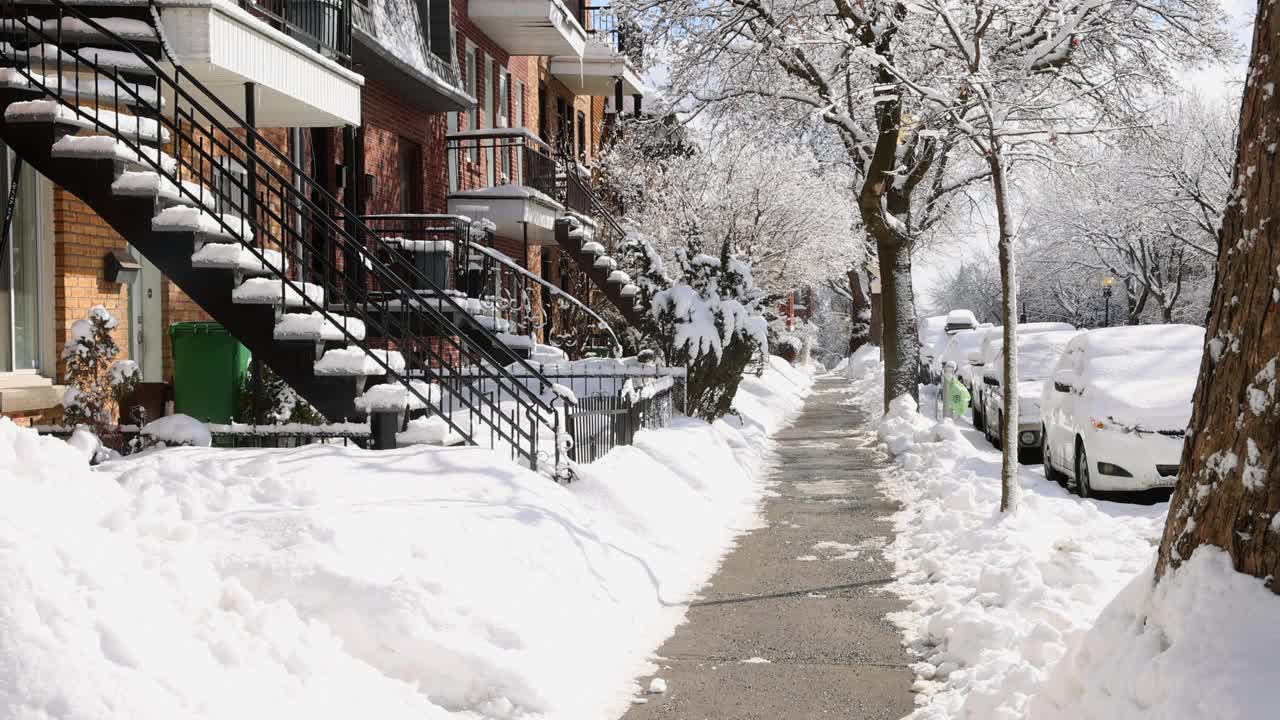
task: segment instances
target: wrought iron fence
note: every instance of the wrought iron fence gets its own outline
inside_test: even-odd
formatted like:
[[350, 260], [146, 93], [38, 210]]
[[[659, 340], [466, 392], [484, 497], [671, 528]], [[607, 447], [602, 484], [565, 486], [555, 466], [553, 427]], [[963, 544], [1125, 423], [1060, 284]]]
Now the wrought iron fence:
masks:
[[326, 52], [346, 64], [350, 64], [352, 13], [352, 0], [240, 0], [240, 6], [292, 37], [321, 52]]
[[637, 378], [627, 378], [618, 392], [605, 392], [578, 398], [566, 404], [566, 430], [572, 442], [568, 452], [570, 459], [580, 463], [590, 463], [599, 459], [616, 447], [632, 445], [639, 430], [669, 428], [676, 406], [676, 384], [673, 377], [667, 376], [636, 382]]

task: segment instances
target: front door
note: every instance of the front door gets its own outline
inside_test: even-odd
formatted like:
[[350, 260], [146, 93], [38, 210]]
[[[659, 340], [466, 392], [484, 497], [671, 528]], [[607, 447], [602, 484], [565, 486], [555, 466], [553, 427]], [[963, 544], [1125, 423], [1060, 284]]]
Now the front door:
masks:
[[160, 382], [163, 378], [163, 352], [164, 330], [162, 320], [162, 294], [163, 288], [161, 271], [132, 247], [129, 252], [139, 261], [141, 267], [138, 277], [130, 289], [130, 357], [138, 363], [143, 382]]
[[[39, 219], [35, 170], [25, 164], [19, 173], [16, 197], [8, 236], [1, 242], [0, 259], [0, 373], [35, 371], [41, 369], [39, 347], [42, 315], [39, 294], [40, 282]], [[16, 166], [16, 155], [0, 144], [0, 222], [5, 214]]]

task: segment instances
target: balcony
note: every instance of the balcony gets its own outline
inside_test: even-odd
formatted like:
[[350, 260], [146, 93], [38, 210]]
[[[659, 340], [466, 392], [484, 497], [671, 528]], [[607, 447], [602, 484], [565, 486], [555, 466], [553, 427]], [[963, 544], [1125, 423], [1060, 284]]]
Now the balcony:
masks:
[[255, 124], [259, 127], [322, 127], [360, 124], [360, 96], [363, 77], [349, 69], [351, 42], [351, 0], [240, 0], [236, 3], [159, 4], [160, 21], [172, 54], [239, 117], [246, 116], [245, 83], [255, 86]]
[[503, 237], [526, 240], [531, 245], [555, 244], [555, 222], [566, 210], [578, 211], [573, 202], [579, 195], [571, 192], [564, 173], [565, 161], [557, 157], [551, 148], [526, 128], [513, 128], [465, 131], [448, 134], [449, 171], [451, 187], [448, 201], [449, 213], [490, 220], [495, 224], [497, 234]]
[[387, 86], [401, 98], [427, 112], [442, 112], [464, 110], [474, 105], [475, 101], [463, 88], [454, 51], [452, 17], [447, 0], [354, 0], [352, 59], [365, 75]]
[[323, 55], [349, 66], [351, 53], [351, 36], [352, 0], [239, 0], [240, 7], [277, 29]]
[[587, 41], [587, 35], [581, 24], [560, 0], [470, 0], [469, 15], [471, 21], [511, 55], [522, 56], [568, 56], [579, 57], [583, 54]]
[[582, 23], [589, 39], [581, 56], [558, 56], [551, 59], [550, 71], [576, 95], [613, 96], [621, 89], [622, 95], [644, 95], [647, 91], [636, 70], [640, 65], [643, 52], [638, 33], [626, 22], [619, 19], [610, 6], [583, 5]]

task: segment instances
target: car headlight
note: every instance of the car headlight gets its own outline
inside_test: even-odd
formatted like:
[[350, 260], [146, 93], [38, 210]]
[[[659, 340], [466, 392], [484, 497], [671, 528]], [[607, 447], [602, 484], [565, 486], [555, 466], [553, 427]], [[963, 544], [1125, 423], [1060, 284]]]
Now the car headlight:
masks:
[[1034, 431], [1024, 431], [1019, 434], [1020, 445], [1027, 446], [1035, 445], [1038, 440], [1038, 433]]
[[1097, 463], [1098, 470], [1099, 474], [1123, 477], [1133, 477], [1131, 473], [1122, 467], [1111, 463], [1103, 462]]

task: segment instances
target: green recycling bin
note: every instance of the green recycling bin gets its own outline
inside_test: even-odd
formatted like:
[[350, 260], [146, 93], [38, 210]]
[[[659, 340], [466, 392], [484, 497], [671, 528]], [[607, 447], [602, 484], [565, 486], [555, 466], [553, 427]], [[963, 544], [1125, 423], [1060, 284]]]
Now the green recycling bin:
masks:
[[188, 415], [205, 422], [229, 423], [235, 412], [239, 387], [246, 373], [250, 360], [250, 352], [217, 322], [184, 322], [171, 324], [169, 331], [174, 362], [174, 412]]

